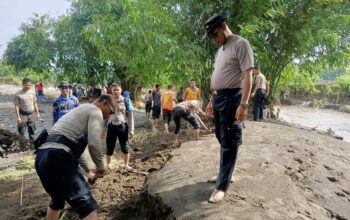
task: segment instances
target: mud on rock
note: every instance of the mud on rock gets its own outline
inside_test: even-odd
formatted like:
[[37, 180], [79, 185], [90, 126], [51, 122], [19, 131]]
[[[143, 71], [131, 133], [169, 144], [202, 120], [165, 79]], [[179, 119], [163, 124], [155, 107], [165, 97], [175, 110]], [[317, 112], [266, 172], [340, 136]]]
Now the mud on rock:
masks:
[[31, 141], [19, 135], [18, 135], [6, 130], [0, 129], [0, 157], [6, 157], [7, 154], [14, 153], [23, 152], [34, 149], [33, 145]]

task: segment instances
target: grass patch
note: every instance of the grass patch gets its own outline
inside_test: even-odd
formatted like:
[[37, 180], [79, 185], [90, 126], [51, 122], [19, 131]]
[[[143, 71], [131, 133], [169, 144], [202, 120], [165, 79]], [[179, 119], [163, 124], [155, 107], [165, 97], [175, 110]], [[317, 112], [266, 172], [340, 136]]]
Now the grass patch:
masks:
[[7, 180], [12, 179], [10, 180], [15, 180], [27, 174], [34, 172], [34, 164], [35, 158], [34, 160], [34, 155], [26, 155], [17, 162], [8, 166], [7, 168], [1, 171], [0, 172], [0, 180]]

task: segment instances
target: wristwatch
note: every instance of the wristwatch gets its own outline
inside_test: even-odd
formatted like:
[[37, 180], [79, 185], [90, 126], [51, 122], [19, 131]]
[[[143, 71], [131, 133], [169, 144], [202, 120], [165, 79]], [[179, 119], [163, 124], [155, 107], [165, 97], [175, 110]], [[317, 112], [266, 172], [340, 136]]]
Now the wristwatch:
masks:
[[245, 110], [249, 109], [248, 108], [248, 104], [240, 103], [240, 106]]

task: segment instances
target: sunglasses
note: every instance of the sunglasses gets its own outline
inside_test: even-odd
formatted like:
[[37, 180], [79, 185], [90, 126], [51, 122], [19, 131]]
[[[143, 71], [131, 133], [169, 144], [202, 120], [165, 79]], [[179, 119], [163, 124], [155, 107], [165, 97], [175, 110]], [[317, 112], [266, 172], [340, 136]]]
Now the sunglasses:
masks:
[[208, 34], [208, 36], [210, 39], [215, 38], [217, 37], [219, 33], [219, 29], [215, 30], [217, 31], [213, 31]]

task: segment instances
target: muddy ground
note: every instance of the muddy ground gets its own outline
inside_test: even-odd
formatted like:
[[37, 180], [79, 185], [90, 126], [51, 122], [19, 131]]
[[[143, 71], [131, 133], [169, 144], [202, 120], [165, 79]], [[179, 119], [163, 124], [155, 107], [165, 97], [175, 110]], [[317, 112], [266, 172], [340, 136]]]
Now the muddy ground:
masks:
[[[276, 163], [277, 159], [282, 160], [281, 164], [287, 163], [288, 166], [278, 166], [289, 170], [285, 172], [288, 182], [286, 187], [295, 182], [297, 186], [290, 188], [292, 198], [300, 187], [298, 182], [319, 173], [326, 183], [344, 184], [343, 190], [330, 195], [341, 199], [341, 205], [350, 203], [348, 173], [340, 173], [341, 181], [328, 175], [328, 172], [337, 174], [338, 170], [329, 169], [340, 162], [333, 159], [334, 155], [348, 163], [347, 155], [341, 155], [345, 152], [331, 148], [334, 152], [331, 157], [325, 157], [331, 165], [319, 166], [328, 176], [325, 176], [317, 170], [309, 170], [320, 150], [326, 149], [333, 144], [333, 139], [325, 139], [311, 129], [296, 129], [287, 124], [282, 126], [271, 123], [264, 123], [258, 124], [248, 123], [245, 132], [246, 151], [242, 150], [241, 154], [248, 154], [248, 156], [241, 155], [238, 165], [247, 163], [243, 168], [247, 171], [244, 178], [240, 177], [242, 168], [237, 170], [238, 176], [237, 187], [232, 187], [233, 192], [228, 192], [228, 202], [223, 202], [232, 206], [226, 209], [228, 213], [225, 218], [230, 219], [236, 214], [240, 216], [236, 219], [264, 219], [259, 215], [252, 215], [251, 208], [241, 213], [247, 216], [242, 218], [236, 210], [240, 210], [243, 204], [236, 201], [241, 196], [236, 196], [238, 188], [240, 193], [247, 193], [247, 201], [256, 197], [255, 191], [262, 185], [268, 183], [272, 186], [276, 185], [272, 177], [276, 177], [279, 181], [284, 174], [278, 173], [274, 176], [269, 173], [264, 181], [255, 186], [251, 186], [252, 181], [243, 182], [261, 174], [258, 168], [262, 167], [270, 172], [270, 166]], [[178, 149], [173, 154], [172, 151], [180, 146], [172, 144], [172, 136], [154, 132], [151, 129], [150, 123], [142, 111], [135, 111], [135, 135], [131, 141], [131, 165], [135, 169], [131, 172], [127, 172], [120, 167], [122, 161], [121, 154], [118, 147], [111, 172], [102, 179], [98, 180], [92, 188], [92, 192], [100, 207], [98, 211], [100, 219], [174, 219], [176, 210], [166, 206], [157, 194], [152, 196], [146, 192], [147, 178], [150, 178], [174, 156], [170, 163], [176, 160]], [[34, 158], [32, 149], [23, 153], [8, 154], [6, 158], [0, 158], [0, 219], [44, 219], [46, 208], [49, 203], [49, 197], [44, 191], [38, 178], [33, 169], [33, 162]], [[11, 95], [7, 95], [0, 98], [0, 128], [16, 133], [16, 128]], [[287, 214], [295, 205], [288, 205], [291, 200], [287, 198], [285, 207], [287, 211], [282, 218], [275, 217], [270, 219], [350, 219], [328, 210], [324, 218], [311, 217], [307, 208], [303, 216], [299, 218], [293, 218]], [[44, 122], [38, 123], [38, 131], [45, 127], [50, 127], [52, 123], [51, 108], [50, 100], [40, 106]], [[218, 147], [213, 148], [214, 153], [202, 148], [211, 142], [196, 142], [200, 147], [200, 153], [194, 154], [198, 160], [206, 162], [205, 158], [217, 153]], [[266, 214], [266, 206], [270, 212], [275, 212], [272, 206], [267, 206], [259, 201], [246, 204], [249, 207]], [[78, 219], [77, 215], [67, 207], [62, 213], [65, 217], [60, 219]], [[192, 138], [190, 130], [182, 129], [180, 142], [186, 142]], [[207, 165], [202, 165], [196, 170], [205, 176], [209, 171]], [[261, 155], [267, 155], [261, 161], [256, 159], [258, 155], [256, 148], [262, 150]], [[195, 148], [185, 144], [180, 150], [190, 150]], [[188, 199], [177, 207], [188, 208]], [[325, 203], [332, 202], [326, 197], [318, 196]], [[20, 137], [10, 133], [10, 137], [16, 140]], [[276, 158], [270, 163], [264, 163], [274, 158], [271, 154], [276, 154]], [[316, 146], [316, 151], [311, 154], [309, 149]], [[175, 176], [175, 180], [181, 182], [181, 176]], [[322, 189], [332, 189], [327, 185], [323, 185]], [[207, 199], [207, 193], [198, 195]], [[209, 178], [214, 171], [201, 179]], [[191, 165], [201, 165], [192, 160]], [[308, 194], [303, 191], [298, 194], [302, 196]], [[200, 209], [195, 209], [199, 214], [203, 214]], [[319, 161], [327, 161], [320, 156]], [[170, 198], [177, 198], [178, 190], [175, 195]], [[216, 140], [213, 136], [211, 139], [217, 144]], [[314, 190], [319, 190], [313, 186], [309, 186]], [[194, 187], [189, 193], [198, 189]], [[270, 190], [268, 196], [275, 192]], [[292, 159], [285, 155], [293, 155]], [[253, 170], [247, 172], [252, 165]], [[203, 204], [195, 202], [196, 206]], [[191, 166], [184, 167], [190, 170]], [[192, 181], [190, 178], [185, 181]], [[209, 208], [204, 211], [211, 211]], [[197, 169], [192, 169], [189, 173]], [[166, 170], [166, 167], [160, 171]]]
[[[92, 187], [92, 192], [100, 207], [98, 211], [100, 219], [152, 219], [152, 214], [143, 207], [141, 210], [142, 200], [147, 195], [144, 191], [146, 178], [150, 173], [159, 169], [171, 158], [170, 152], [180, 146], [172, 144], [172, 134], [162, 134], [161, 127], [158, 132], [152, 131], [150, 122], [144, 115], [144, 111], [135, 111], [135, 135], [131, 140], [131, 155], [130, 164], [135, 170], [127, 172], [121, 168], [122, 159], [122, 155], [118, 147], [116, 152], [112, 169], [103, 179], [99, 179]], [[43, 189], [39, 179], [33, 168], [34, 152], [30, 148], [29, 141], [16, 134], [16, 127], [14, 111], [12, 102], [13, 98], [13, 94], [6, 94], [1, 96], [0, 101], [0, 139], [6, 143], [4, 158], [0, 158], [0, 213], [1, 219], [40, 219], [44, 218], [49, 201], [49, 197]], [[52, 113], [51, 100], [48, 100], [40, 105], [41, 116], [44, 122], [37, 122], [37, 132], [39, 132], [44, 128], [49, 128], [52, 123]], [[63, 219], [78, 219], [78, 216], [67, 207], [62, 213], [66, 217]], [[185, 129], [181, 131], [182, 137], [179, 142], [187, 141], [191, 139], [191, 131]], [[164, 217], [168, 216], [169, 209], [165, 209]], [[15, 153], [13, 152], [25, 151], [21, 153]], [[151, 209], [154, 207], [145, 207]]]
[[[170, 136], [164, 135], [160, 135], [157, 137], [153, 137], [147, 142], [133, 145], [134, 152], [132, 155], [130, 165], [135, 169], [129, 172], [122, 169], [118, 165], [122, 160], [120, 152], [114, 159], [115, 163], [114, 169], [102, 179], [99, 179], [92, 188], [92, 192], [100, 207], [98, 211], [100, 219], [145, 219], [140, 215], [141, 195], [144, 191], [145, 181], [148, 174], [161, 168], [171, 157], [170, 153], [173, 149], [179, 147], [172, 144]], [[23, 199], [23, 203], [20, 207], [20, 199], [22, 179], [20, 178], [9, 180], [0, 180], [0, 190], [1, 194], [0, 207], [0, 216], [4, 219], [39, 219], [45, 216], [46, 208], [49, 203], [49, 196], [44, 192], [39, 179], [35, 173], [24, 175]], [[68, 204], [64, 212], [68, 219], [79, 219], [77, 215], [69, 209]]]
[[[120, 166], [122, 159], [119, 151], [114, 158], [114, 166], [109, 174], [102, 179], [99, 179], [92, 188], [92, 192], [100, 207], [98, 211], [101, 219], [144, 219], [140, 215], [141, 195], [144, 189], [146, 179], [148, 174], [161, 168], [171, 157], [170, 152], [180, 145], [172, 145], [172, 135], [159, 134], [154, 137], [150, 131], [141, 130], [143, 137], [139, 137], [140, 140], [144, 139], [143, 143], [132, 144], [133, 153], [131, 155], [130, 165], [135, 169], [130, 172], [123, 170]], [[45, 216], [46, 207], [49, 203], [49, 196], [44, 192], [39, 179], [35, 173], [24, 175], [23, 194], [23, 203], [20, 207], [20, 199], [22, 180], [20, 177], [0, 180], [0, 190], [1, 194], [0, 209], [2, 219], [39, 219]], [[64, 212], [68, 219], [78, 219], [77, 215], [70, 211], [68, 207]], [[183, 130], [183, 142], [192, 138]], [[33, 155], [32, 151], [24, 155]]]

